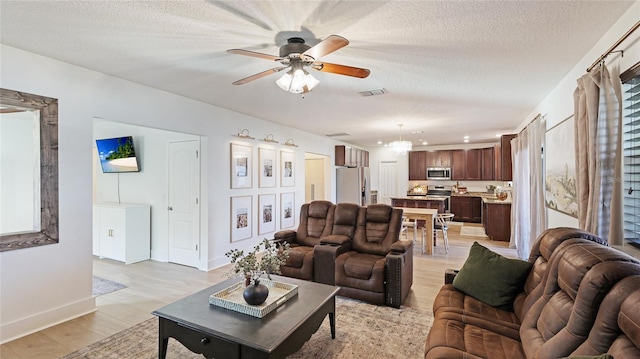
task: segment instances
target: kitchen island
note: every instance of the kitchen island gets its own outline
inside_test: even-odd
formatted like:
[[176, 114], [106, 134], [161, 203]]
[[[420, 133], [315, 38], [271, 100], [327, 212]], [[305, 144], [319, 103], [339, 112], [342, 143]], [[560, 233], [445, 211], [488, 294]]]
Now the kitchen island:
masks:
[[436, 209], [440, 213], [444, 213], [446, 209], [445, 203], [450, 199], [446, 196], [425, 195], [423, 196], [413, 196], [395, 197], [391, 197], [393, 207], [417, 208], [421, 208]]

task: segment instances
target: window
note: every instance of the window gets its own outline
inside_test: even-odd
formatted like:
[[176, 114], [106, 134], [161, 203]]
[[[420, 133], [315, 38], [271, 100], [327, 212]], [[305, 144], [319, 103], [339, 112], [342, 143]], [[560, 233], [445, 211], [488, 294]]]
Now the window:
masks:
[[623, 128], [624, 180], [624, 236], [626, 241], [636, 246], [640, 247], [640, 63], [638, 63], [630, 69], [626, 71], [620, 76], [623, 83]]

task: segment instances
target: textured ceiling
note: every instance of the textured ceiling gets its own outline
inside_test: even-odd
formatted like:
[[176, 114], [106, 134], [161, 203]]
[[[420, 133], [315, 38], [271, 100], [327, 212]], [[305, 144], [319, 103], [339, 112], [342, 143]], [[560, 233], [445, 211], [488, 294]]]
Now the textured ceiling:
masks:
[[[470, 136], [472, 143], [494, 142], [496, 133], [512, 132], [631, 5], [633, 1], [244, 1], [4, 1], [0, 1], [0, 43], [18, 48], [267, 120], [321, 135], [348, 133], [335, 139], [362, 146], [376, 146], [377, 141], [387, 142], [398, 138], [398, 124], [403, 123], [403, 139], [426, 141], [431, 145], [460, 143], [464, 135]], [[351, 44], [319, 60], [370, 69], [372, 75], [363, 79], [318, 72], [311, 72], [321, 83], [303, 98], [280, 90], [274, 82], [282, 75], [275, 74], [235, 87], [231, 82], [279, 65], [267, 60], [228, 54], [226, 49], [239, 48], [276, 55], [288, 37], [299, 36], [312, 45], [331, 34], [347, 37]], [[364, 98], [358, 92], [384, 87], [389, 93]]]

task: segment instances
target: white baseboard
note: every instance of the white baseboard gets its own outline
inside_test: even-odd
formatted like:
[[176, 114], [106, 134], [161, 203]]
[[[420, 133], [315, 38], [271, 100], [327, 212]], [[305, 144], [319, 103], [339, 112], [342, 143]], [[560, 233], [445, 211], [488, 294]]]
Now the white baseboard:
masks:
[[0, 344], [4, 344], [8, 342], [53, 326], [90, 313], [96, 311], [95, 297], [92, 297], [49, 310], [45, 312], [38, 313], [9, 323], [3, 323], [0, 327]]

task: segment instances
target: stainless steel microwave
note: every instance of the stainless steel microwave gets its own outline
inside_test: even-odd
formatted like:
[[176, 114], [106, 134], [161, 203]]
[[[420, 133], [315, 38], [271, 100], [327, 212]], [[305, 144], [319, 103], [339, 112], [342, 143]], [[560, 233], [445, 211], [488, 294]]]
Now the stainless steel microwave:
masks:
[[429, 167], [431, 168], [427, 168], [427, 180], [450, 180], [451, 178], [451, 169], [447, 167]]

